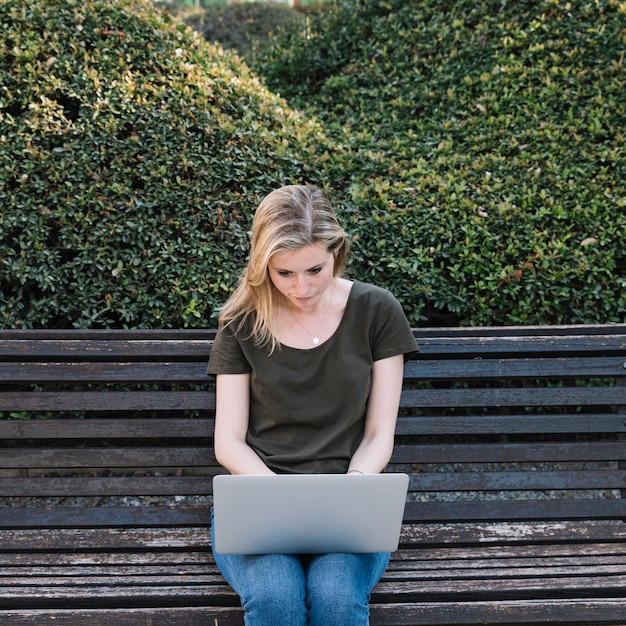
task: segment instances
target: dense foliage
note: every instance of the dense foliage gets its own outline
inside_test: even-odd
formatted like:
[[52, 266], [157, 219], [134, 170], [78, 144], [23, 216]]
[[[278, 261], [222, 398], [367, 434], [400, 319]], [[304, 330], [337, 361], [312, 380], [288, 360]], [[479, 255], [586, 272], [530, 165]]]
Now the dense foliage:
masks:
[[[318, 13], [297, 20], [265, 47], [231, 39], [254, 69], [152, 7], [148, 0], [0, 0], [0, 327], [215, 326], [215, 311], [234, 284], [245, 257], [250, 217], [259, 197], [280, 183], [325, 181], [354, 240], [351, 276], [387, 286], [401, 299], [413, 325], [606, 322], [626, 320], [626, 66], [626, 5], [621, 0], [335, 0]], [[208, 20], [201, 29], [210, 39], [225, 39], [212, 31], [229, 25]]]
[[284, 101], [269, 93], [237, 57], [205, 43], [202, 38], [142, 0], [1, 0], [0, 11], [0, 327], [30, 327], [215, 326], [215, 312], [235, 283], [246, 255], [251, 213], [259, 198], [280, 184], [317, 179], [309, 165], [312, 136], [319, 145], [319, 128], [284, 107]]
[[615, 0], [559, 2], [555, 0], [348, 0], [308, 21], [307, 28], [287, 32], [251, 62], [270, 87], [320, 119], [336, 144], [327, 157], [327, 175], [332, 187], [343, 194], [342, 207], [356, 235], [354, 275], [388, 285], [402, 300], [414, 324], [568, 323], [625, 321], [626, 299], [626, 3]]

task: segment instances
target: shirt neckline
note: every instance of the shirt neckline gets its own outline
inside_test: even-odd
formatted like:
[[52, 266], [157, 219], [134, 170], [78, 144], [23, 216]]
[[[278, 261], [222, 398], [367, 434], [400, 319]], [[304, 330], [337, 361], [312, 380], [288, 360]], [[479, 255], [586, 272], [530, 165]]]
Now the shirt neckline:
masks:
[[349, 310], [352, 308], [352, 304], [354, 288], [358, 281], [349, 281], [351, 284], [350, 289], [342, 317], [337, 327], [330, 337], [324, 341], [309, 348], [299, 348], [279, 342], [281, 349], [284, 349], [298, 352], [311, 353], [319, 350], [333, 342], [336, 336], [338, 335], [344, 324]]

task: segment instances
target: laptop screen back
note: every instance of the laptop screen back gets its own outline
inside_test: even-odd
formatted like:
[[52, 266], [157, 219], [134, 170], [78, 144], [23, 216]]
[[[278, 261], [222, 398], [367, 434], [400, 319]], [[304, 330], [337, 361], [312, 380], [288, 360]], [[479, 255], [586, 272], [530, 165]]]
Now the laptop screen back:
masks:
[[213, 486], [214, 502], [214, 550], [218, 553], [257, 554], [292, 554], [346, 552], [352, 553], [373, 552], [391, 552], [397, 550], [408, 485], [408, 475], [389, 473], [372, 475], [342, 474], [256, 476], [219, 475], [214, 478]]

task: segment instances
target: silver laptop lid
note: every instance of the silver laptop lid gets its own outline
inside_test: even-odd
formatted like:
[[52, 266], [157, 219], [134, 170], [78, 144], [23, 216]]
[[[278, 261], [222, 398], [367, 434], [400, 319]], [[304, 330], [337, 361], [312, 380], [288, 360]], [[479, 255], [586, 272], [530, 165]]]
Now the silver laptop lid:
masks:
[[391, 552], [397, 550], [409, 480], [406, 474], [388, 473], [375, 475], [341, 474], [253, 476], [220, 475], [215, 477], [213, 483], [214, 507], [214, 550], [219, 553], [256, 554], [282, 553], [286, 554], [344, 552]]

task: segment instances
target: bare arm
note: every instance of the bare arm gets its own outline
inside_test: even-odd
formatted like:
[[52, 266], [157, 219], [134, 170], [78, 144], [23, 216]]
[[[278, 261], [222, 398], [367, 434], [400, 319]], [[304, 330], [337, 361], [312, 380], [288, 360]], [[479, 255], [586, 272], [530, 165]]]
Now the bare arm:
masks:
[[395, 429], [403, 378], [404, 358], [402, 354], [373, 362], [372, 384], [366, 417], [364, 437], [352, 458], [347, 472], [354, 470], [360, 473], [378, 473], [382, 471], [389, 461], [393, 450]]
[[246, 442], [249, 418], [250, 400], [250, 374], [239, 374], [233, 375], [219, 374], [216, 380], [216, 411], [214, 445], [216, 457], [219, 463], [233, 474], [274, 474]]

